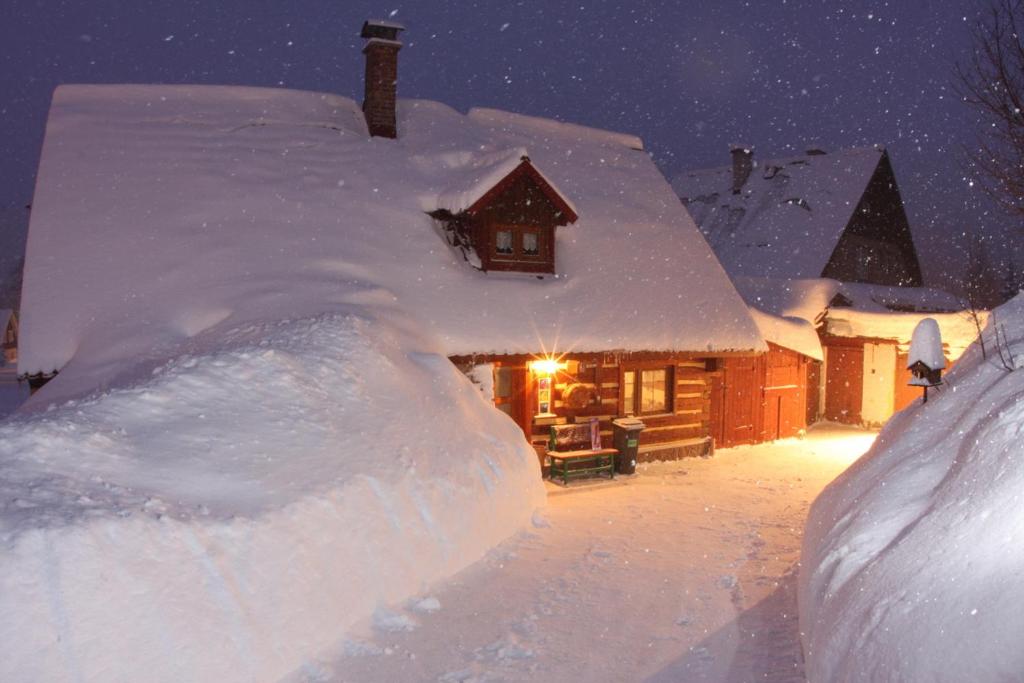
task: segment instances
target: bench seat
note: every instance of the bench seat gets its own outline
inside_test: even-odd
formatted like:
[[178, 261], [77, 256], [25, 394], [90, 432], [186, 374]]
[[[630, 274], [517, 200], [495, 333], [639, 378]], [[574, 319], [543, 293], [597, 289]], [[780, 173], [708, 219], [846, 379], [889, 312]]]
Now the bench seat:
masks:
[[563, 485], [567, 486], [570, 479], [591, 476], [596, 474], [607, 473], [610, 478], [614, 478], [615, 468], [615, 457], [618, 452], [615, 448], [604, 448], [595, 450], [587, 449], [560, 451], [546, 451], [551, 464], [549, 477], [553, 480], [557, 477], [561, 479]]

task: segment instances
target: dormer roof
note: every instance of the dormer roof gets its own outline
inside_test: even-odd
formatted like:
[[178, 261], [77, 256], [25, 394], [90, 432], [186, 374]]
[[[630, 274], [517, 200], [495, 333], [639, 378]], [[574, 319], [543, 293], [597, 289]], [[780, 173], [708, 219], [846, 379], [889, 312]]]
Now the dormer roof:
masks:
[[532, 162], [525, 147], [517, 147], [478, 156], [468, 164], [458, 180], [438, 195], [437, 208], [446, 210], [453, 214], [465, 213], [473, 215], [489, 204], [495, 197], [499, 196], [518, 179], [525, 175], [530, 177], [536, 185], [560, 212], [563, 220], [559, 221], [559, 225], [574, 223], [578, 218], [576, 207]]

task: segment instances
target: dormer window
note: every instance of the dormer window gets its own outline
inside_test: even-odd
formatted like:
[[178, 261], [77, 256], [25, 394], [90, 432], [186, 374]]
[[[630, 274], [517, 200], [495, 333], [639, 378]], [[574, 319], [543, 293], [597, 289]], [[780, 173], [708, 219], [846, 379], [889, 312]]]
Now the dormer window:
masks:
[[508, 271], [541, 274], [555, 272], [555, 229], [578, 219], [574, 207], [534, 166], [522, 149], [478, 159], [472, 167], [474, 184], [470, 189], [451, 190], [438, 197], [442, 208], [430, 214], [443, 223], [450, 244], [460, 249], [468, 262], [483, 271]]
[[495, 236], [495, 254], [499, 257], [508, 255], [509, 256], [514, 255], [513, 240], [514, 231], [510, 230], [498, 230]]

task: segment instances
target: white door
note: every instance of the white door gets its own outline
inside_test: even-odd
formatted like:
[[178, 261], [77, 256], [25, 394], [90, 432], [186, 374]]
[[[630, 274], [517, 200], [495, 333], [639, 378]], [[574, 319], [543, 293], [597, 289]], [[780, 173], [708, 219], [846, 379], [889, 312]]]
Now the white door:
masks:
[[866, 343], [864, 347], [864, 361], [862, 412], [862, 420], [869, 425], [880, 425], [888, 420], [894, 412], [895, 382], [897, 353], [895, 344], [878, 344]]

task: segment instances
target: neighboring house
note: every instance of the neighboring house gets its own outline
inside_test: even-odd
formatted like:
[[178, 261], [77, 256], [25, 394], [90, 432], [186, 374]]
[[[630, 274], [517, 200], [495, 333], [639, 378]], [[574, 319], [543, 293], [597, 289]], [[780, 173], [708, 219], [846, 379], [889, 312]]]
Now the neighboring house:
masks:
[[4, 363], [16, 363], [18, 358], [18, 316], [16, 312], [10, 309], [0, 309], [0, 344], [2, 344], [3, 359]]
[[[755, 163], [751, 148], [735, 146], [730, 167], [680, 173], [672, 184], [748, 303], [759, 312], [808, 322], [818, 330], [821, 346], [818, 354], [799, 353], [802, 362], [792, 381], [806, 397], [806, 424], [822, 418], [846, 423], [878, 425], [919, 395], [919, 390], [906, 387], [905, 354], [914, 325], [925, 316], [936, 317], [949, 340], [950, 360], [955, 360], [976, 334], [974, 323], [953, 296], [923, 287], [920, 266], [890, 159], [882, 146], [828, 152], [809, 149], [804, 156]], [[738, 369], [727, 393], [739, 393], [742, 415], [759, 416], [760, 422], [739, 417], [733, 421], [748, 422], [755, 439], [767, 440], [785, 431], [772, 427], [773, 416], [780, 412], [773, 387], [779, 381], [768, 377], [751, 361], [751, 367]], [[761, 400], [761, 413], [746, 404]], [[762, 323], [762, 333], [773, 342]]]
[[777, 316], [808, 321], [816, 327], [823, 351], [824, 364], [812, 363], [807, 367], [808, 422], [824, 419], [836, 422], [877, 426], [922, 395], [920, 387], [910, 386], [911, 375], [907, 368], [907, 355], [914, 327], [926, 316], [939, 322], [947, 362], [954, 363], [977, 337], [979, 324], [983, 327], [987, 319], [986, 311], [978, 311], [976, 321], [956, 297], [936, 289], [842, 283], [824, 279], [779, 281], [775, 278], [735, 278], [735, 285], [750, 303]]
[[[33, 400], [37, 406], [128, 381], [170, 355], [189, 352], [210, 328], [245, 330], [250, 323], [336, 311], [397, 307], [413, 313], [446, 356], [470, 375], [542, 453], [551, 424], [597, 417], [606, 436], [613, 417], [641, 414], [647, 426], [641, 438], [642, 459], [709, 453], [712, 447], [713, 382], [725, 362], [762, 355], [767, 348], [749, 310], [637, 137], [481, 108], [462, 114], [436, 102], [396, 100], [398, 25], [377, 21], [364, 26], [367, 81], [364, 105], [329, 94], [238, 87], [105, 85], [59, 87], [54, 95], [40, 165], [25, 271], [21, 375], [51, 382]], [[140, 360], [137, 368], [101, 362], [110, 343]], [[58, 374], [69, 363], [75, 373]]]
[[894, 286], [923, 286], [921, 271], [903, 204], [889, 157], [884, 147], [869, 147], [826, 152], [811, 149], [803, 156], [755, 163], [751, 148], [733, 147], [732, 166], [681, 173], [672, 184], [730, 275], [792, 279], [822, 278]]

